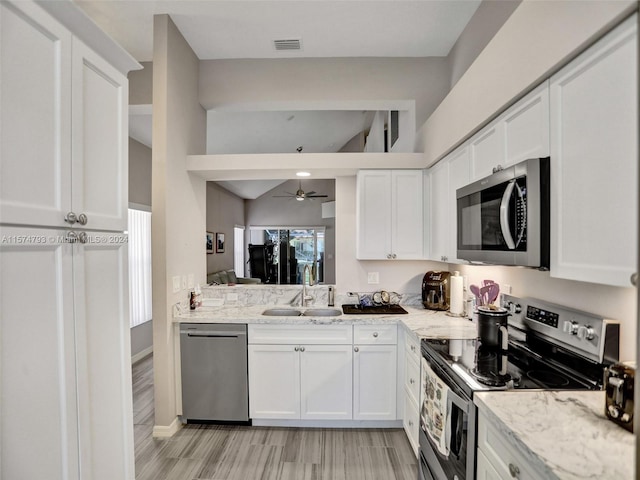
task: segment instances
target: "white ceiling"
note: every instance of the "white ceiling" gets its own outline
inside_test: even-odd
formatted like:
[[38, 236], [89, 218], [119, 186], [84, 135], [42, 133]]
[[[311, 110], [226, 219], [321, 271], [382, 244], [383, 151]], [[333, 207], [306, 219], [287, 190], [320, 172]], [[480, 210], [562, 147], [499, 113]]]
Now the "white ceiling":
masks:
[[[420, 0], [416, 1], [352, 0], [330, 1], [311, 0], [293, 1], [141, 0], [76, 0], [77, 4], [104, 30], [117, 41], [139, 61], [152, 61], [153, 15], [168, 13], [196, 54], [201, 59], [321, 57], [413, 57], [446, 56], [480, 3], [480, 0]], [[272, 42], [278, 39], [301, 39], [302, 51], [276, 51]]]

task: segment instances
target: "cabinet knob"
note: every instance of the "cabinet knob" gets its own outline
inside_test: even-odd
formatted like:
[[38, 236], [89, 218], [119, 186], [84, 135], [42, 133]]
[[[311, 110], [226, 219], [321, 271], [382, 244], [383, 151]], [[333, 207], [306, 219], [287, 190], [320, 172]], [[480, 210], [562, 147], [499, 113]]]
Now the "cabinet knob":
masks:
[[354, 347], [354, 352], [357, 352], [355, 353], [359, 352], [359, 348], [358, 347]]
[[394, 252], [394, 254], [392, 254], [392, 258], [395, 259], [397, 258], [397, 256]]
[[413, 385], [415, 382], [416, 381], [412, 378], [410, 378], [409, 381], [409, 383]]
[[413, 426], [413, 422], [414, 421], [410, 420], [409, 419], [408, 424], [411, 428]]
[[637, 271], [636, 273], [633, 273], [630, 278], [630, 281], [633, 286], [637, 286], [638, 275]]
[[374, 338], [377, 338], [378, 336], [378, 332], [374, 332], [373, 335]]
[[520, 473], [519, 467], [510, 463], [509, 464], [509, 471], [510, 475], [514, 478], [518, 478], [518, 477]]
[[64, 220], [66, 222], [72, 225], [76, 223], [78, 219], [77, 218], [76, 214], [73, 212], [68, 212], [65, 217]]
[[66, 238], [66, 242], [71, 243], [75, 243], [79, 240], [77, 232], [73, 231], [69, 231], [71, 232], [68, 232]]
[[78, 223], [82, 225], [86, 225], [88, 221], [88, 218], [86, 214], [82, 213], [81, 213], [77, 218]]
[[410, 347], [411, 351], [415, 352], [416, 349], [414, 345], [411, 345]]
[[305, 351], [305, 347], [301, 346], [303, 347], [300, 347], [300, 351], [303, 352]]
[[392, 257], [391, 254], [387, 254], [386, 258], [389, 259], [393, 258]]
[[84, 244], [87, 243], [88, 239], [88, 236], [86, 232], [79, 232], [77, 236], [79, 241], [79, 242]]

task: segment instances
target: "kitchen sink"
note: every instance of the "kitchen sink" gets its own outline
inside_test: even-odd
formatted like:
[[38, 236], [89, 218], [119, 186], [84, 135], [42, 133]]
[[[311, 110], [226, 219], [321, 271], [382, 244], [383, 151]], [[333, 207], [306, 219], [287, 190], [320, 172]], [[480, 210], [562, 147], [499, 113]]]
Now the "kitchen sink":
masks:
[[267, 310], [263, 311], [262, 315], [269, 316], [298, 316], [302, 315], [302, 311], [294, 309], [277, 308], [267, 309]]
[[330, 308], [316, 308], [312, 309], [305, 310], [302, 314], [304, 316], [315, 316], [328, 317], [339, 316], [343, 313], [341, 310]]

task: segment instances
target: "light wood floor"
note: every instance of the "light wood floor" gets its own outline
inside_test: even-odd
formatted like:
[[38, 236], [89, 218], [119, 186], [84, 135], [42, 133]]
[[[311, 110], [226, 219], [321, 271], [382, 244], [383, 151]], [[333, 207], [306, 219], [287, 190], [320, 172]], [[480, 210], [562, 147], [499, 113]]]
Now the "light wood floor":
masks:
[[187, 425], [169, 439], [154, 439], [151, 434], [154, 420], [152, 356], [133, 366], [133, 388], [135, 447], [136, 451], [136, 480], [401, 480], [417, 480], [417, 461], [402, 429], [325, 429]]

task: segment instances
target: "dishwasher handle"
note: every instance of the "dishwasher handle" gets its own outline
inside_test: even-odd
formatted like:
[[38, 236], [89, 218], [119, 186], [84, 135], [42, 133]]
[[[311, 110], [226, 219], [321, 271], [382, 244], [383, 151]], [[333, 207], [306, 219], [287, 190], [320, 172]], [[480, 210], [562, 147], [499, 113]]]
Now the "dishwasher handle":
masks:
[[219, 338], [237, 338], [241, 336], [246, 336], [246, 332], [232, 332], [210, 331], [179, 331], [183, 335], [185, 334], [189, 337], [196, 337]]

